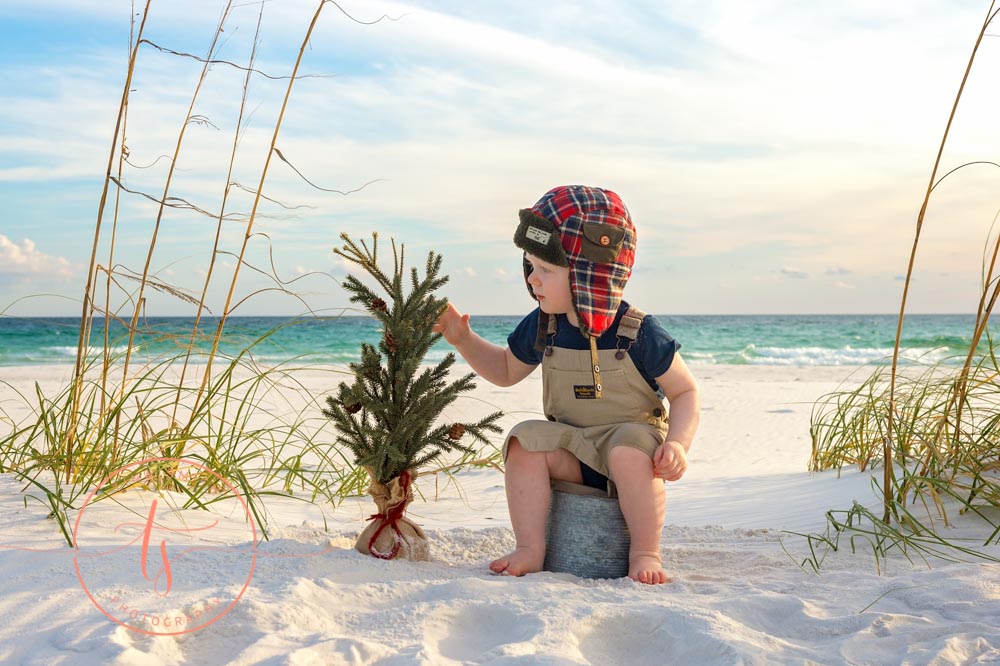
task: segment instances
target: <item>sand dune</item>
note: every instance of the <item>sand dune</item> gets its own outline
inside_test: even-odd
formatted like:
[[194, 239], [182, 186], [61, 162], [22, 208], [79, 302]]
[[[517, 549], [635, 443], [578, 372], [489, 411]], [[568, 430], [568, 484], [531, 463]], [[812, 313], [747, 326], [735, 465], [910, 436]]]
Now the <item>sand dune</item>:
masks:
[[[862, 546], [828, 554], [819, 573], [798, 565], [808, 552], [806, 540], [789, 533], [822, 530], [826, 509], [847, 507], [854, 498], [876, 505], [867, 475], [851, 471], [810, 475], [808, 423], [812, 401], [845, 379], [848, 368], [697, 367], [705, 410], [686, 478], [668, 486], [668, 517], [661, 544], [673, 584], [654, 588], [623, 580], [586, 580], [567, 574], [541, 573], [519, 578], [491, 575], [486, 563], [513, 545], [499, 471], [468, 470], [437, 486], [437, 501], [415, 503], [407, 515], [425, 527], [432, 542], [432, 562], [381, 561], [355, 552], [353, 542], [373, 507], [369, 499], [350, 500], [333, 510], [284, 500], [271, 503], [271, 540], [256, 543], [238, 511], [217, 513], [209, 549], [176, 557], [176, 610], [189, 613], [217, 596], [237, 597], [230, 610], [209, 625], [181, 636], [148, 636], [115, 624], [87, 597], [77, 573], [76, 553], [65, 546], [41, 503], [24, 501], [11, 475], [0, 475], [0, 561], [5, 580], [0, 603], [0, 662], [16, 664], [442, 664], [469, 663], [640, 664], [1000, 664], [1000, 568], [992, 564], [890, 559], [879, 575], [873, 555]], [[86, 582], [99, 597], [138, 598], [149, 583], [138, 574], [138, 546], [84, 562]], [[89, 530], [111, 536], [115, 525], [144, 516], [151, 497], [132, 492], [125, 502], [85, 514]], [[476, 396], [514, 413], [537, 411], [538, 379], [512, 389], [479, 388]], [[16, 384], [39, 378], [57, 384], [65, 368], [34, 368], [31, 373], [0, 369], [0, 377]], [[972, 534], [978, 527], [966, 516], [946, 531], [951, 538]], [[419, 480], [433, 498], [432, 479]], [[191, 526], [203, 521], [202, 513], [190, 517]]]

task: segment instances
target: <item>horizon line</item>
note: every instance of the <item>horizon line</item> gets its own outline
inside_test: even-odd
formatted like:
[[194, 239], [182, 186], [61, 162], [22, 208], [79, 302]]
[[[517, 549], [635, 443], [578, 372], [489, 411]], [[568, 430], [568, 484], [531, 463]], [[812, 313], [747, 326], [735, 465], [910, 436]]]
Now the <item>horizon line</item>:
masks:
[[[751, 313], [662, 313], [650, 312], [653, 316], [660, 317], [757, 317], [778, 316], [801, 317], [872, 316], [899, 316], [899, 312], [864, 312], [830, 313], [816, 312], [806, 313], [773, 312]], [[238, 314], [228, 315], [226, 319], [252, 318], [317, 319], [351, 317], [370, 317], [371, 315], [361, 313], [355, 314], [344, 314], [353, 308], [338, 309], [341, 314]], [[14, 315], [0, 312], [0, 319], [81, 319], [81, 314]], [[975, 312], [906, 312], [903, 316], [976, 316]], [[491, 313], [466, 313], [473, 317], [525, 317], [529, 312], [503, 314]], [[197, 315], [185, 315], [170, 314], [166, 315], [145, 315], [140, 319], [193, 319]], [[221, 315], [201, 315], [202, 319], [218, 320]], [[99, 320], [106, 319], [103, 315], [94, 315], [92, 319]], [[114, 319], [124, 319], [122, 316]]]

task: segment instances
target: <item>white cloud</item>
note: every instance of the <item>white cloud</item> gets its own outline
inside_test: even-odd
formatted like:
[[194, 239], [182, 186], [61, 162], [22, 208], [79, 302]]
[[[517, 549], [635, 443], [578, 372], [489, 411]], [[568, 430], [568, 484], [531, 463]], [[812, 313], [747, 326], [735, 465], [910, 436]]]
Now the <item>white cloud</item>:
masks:
[[807, 279], [810, 274], [795, 267], [789, 267], [785, 266], [777, 271], [783, 276], [795, 279]]
[[51, 256], [38, 251], [35, 242], [29, 239], [25, 239], [19, 244], [12, 241], [5, 235], [0, 234], [0, 274], [25, 276], [42, 275], [64, 277], [71, 277], [74, 272], [74, 267], [68, 260], [62, 257]]

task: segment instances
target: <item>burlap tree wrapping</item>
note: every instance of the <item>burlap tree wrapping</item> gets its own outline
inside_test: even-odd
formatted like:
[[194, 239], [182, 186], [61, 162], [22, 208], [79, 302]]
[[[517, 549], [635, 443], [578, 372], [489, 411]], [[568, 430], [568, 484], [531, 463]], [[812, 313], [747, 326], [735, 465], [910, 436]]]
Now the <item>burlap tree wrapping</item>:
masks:
[[431, 294], [447, 282], [447, 276], [439, 276], [442, 256], [430, 251], [422, 279], [415, 267], [410, 270], [410, 290], [404, 294], [404, 248], [391, 240], [394, 270], [391, 278], [377, 265], [378, 237], [373, 233], [371, 248], [363, 241], [356, 245], [347, 234], [341, 234], [344, 245], [333, 252], [362, 267], [388, 296], [388, 302], [351, 274], [342, 282], [353, 303], [357, 303], [382, 324], [382, 335], [378, 347], [363, 342], [360, 362], [350, 364], [354, 381], [339, 383], [336, 396], [327, 396], [324, 414], [333, 420], [338, 432], [336, 443], [350, 448], [358, 465], [366, 468], [371, 480], [369, 490], [378, 508], [355, 545], [360, 552], [385, 559], [404, 558], [421, 561], [430, 558], [427, 539], [421, 528], [403, 515], [413, 498], [412, 485], [419, 468], [448, 451], [471, 452], [471, 448], [460, 441], [465, 434], [486, 444], [485, 432], [501, 432], [495, 422], [503, 415], [498, 411], [474, 423], [436, 423], [441, 412], [461, 394], [475, 388], [473, 372], [449, 383], [447, 374], [456, 357], [450, 352], [435, 367], [420, 367], [429, 349], [441, 336], [431, 330], [448, 301]]
[[380, 512], [371, 517], [368, 525], [359, 536], [355, 546], [358, 551], [384, 559], [393, 559], [397, 557], [412, 560], [429, 560], [429, 546], [426, 536], [421, 527], [404, 516], [405, 508], [413, 499], [412, 487], [409, 473], [405, 471], [386, 485], [373, 481], [368, 490]]

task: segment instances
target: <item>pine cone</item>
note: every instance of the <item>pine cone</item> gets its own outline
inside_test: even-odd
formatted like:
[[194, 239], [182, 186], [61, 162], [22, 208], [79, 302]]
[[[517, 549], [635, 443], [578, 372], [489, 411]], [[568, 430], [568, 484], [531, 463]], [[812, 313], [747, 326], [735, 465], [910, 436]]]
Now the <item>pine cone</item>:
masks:
[[386, 331], [385, 336], [385, 340], [386, 348], [391, 352], [395, 352], [398, 348], [398, 344], [395, 338], [391, 332]]
[[448, 437], [453, 440], [458, 440], [464, 435], [465, 431], [465, 426], [459, 423], [454, 423], [450, 428], [448, 432]]
[[387, 304], [383, 299], [376, 297], [371, 301], [370, 306], [375, 310], [383, 312], [387, 312]]
[[362, 404], [359, 402], [355, 403], [349, 404], [344, 404], [344, 409], [350, 414], [355, 414], [362, 409]]

